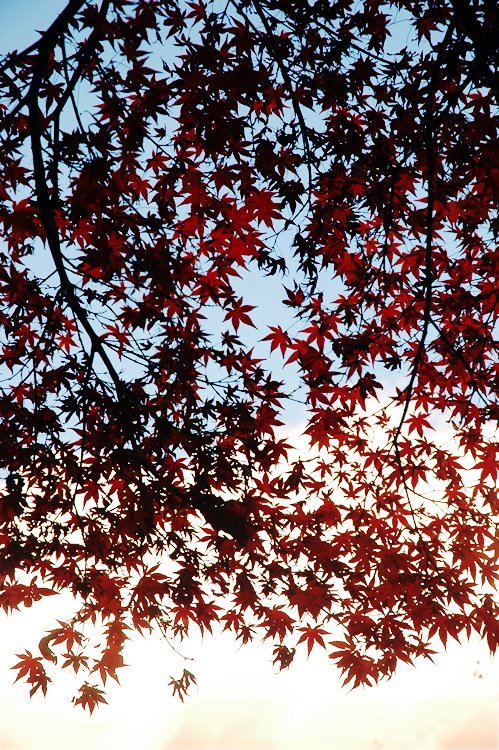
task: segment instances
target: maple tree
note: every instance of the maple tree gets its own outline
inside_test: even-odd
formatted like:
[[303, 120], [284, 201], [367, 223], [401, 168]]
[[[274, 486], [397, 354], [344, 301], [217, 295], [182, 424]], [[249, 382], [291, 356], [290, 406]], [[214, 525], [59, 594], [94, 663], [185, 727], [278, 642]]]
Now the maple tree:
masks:
[[[498, 369], [494, 336], [497, 319], [496, 197], [499, 171], [496, 135], [496, 3], [484, 1], [278, 0], [191, 2], [180, 0], [71, 0], [35, 42], [4, 57], [0, 69], [1, 372], [0, 397], [0, 604], [8, 612], [64, 590], [75, 596], [75, 616], [46, 633], [35, 652], [19, 653], [18, 675], [45, 693], [56, 663], [86, 677], [75, 702], [91, 710], [103, 700], [107, 677], [117, 679], [130, 629], [158, 629], [169, 639], [223, 627], [244, 643], [256, 637], [273, 640], [275, 664], [287, 668], [298, 648], [324, 648], [352, 684], [373, 683], [392, 674], [398, 662], [432, 654], [432, 640], [479, 632], [494, 652], [499, 642], [497, 581], [499, 552], [496, 441]], [[280, 426], [294, 417], [305, 420], [308, 448], [300, 450]], [[182, 698], [195, 676], [187, 670], [170, 684]], [[91, 622], [100, 634], [95, 644], [82, 631]]]

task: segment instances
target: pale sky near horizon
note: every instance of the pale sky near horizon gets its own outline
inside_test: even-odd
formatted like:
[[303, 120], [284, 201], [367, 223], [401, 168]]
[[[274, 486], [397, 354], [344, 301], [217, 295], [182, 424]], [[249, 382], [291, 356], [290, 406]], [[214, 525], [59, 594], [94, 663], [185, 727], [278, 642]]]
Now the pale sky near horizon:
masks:
[[239, 649], [229, 636], [219, 635], [185, 644], [183, 652], [196, 658], [186, 666], [195, 673], [198, 683], [183, 704], [172, 696], [168, 686], [169, 674], [179, 672], [179, 659], [159, 637], [134, 638], [127, 655], [128, 667], [120, 671], [121, 686], [109, 685], [108, 705], [97, 708], [92, 716], [70, 703], [75, 684], [55, 667], [47, 696], [36, 695], [30, 700], [26, 685], [12, 682], [14, 673], [8, 668], [15, 662], [15, 653], [28, 648], [36, 653], [39, 638], [61, 612], [61, 604], [51, 597], [46, 603], [7, 617], [0, 613], [0, 750], [171, 750], [498, 750], [499, 684], [498, 664], [488, 657], [485, 644], [477, 641], [466, 645], [450, 643], [447, 652], [438, 655], [434, 664], [425, 660], [412, 667], [402, 665], [393, 679], [373, 688], [351, 690], [340, 687], [340, 676], [323, 651], [314, 651], [309, 659], [302, 653], [289, 670], [277, 674], [271, 663], [271, 645], [254, 644]]
[[[135, 638], [125, 657], [130, 666], [120, 672], [121, 686], [109, 685], [108, 705], [97, 709], [92, 716], [71, 704], [75, 682], [63, 679], [59, 669], [53, 670], [54, 682], [45, 698], [37, 694], [30, 700], [26, 685], [20, 682], [13, 685], [15, 654], [30, 648], [34, 653], [44, 631], [54, 626], [55, 617], [65, 617], [57, 597], [51, 597], [46, 603], [7, 617], [0, 609], [0, 750], [499, 750], [499, 661], [488, 657], [486, 645], [477, 640], [461, 646], [452, 641], [433, 663], [420, 661], [413, 667], [402, 665], [393, 680], [372, 688], [352, 690], [340, 687], [341, 677], [322, 650], [314, 650], [309, 660], [301, 653], [289, 670], [278, 674], [271, 664], [271, 644], [256, 644], [239, 648], [229, 636], [221, 635], [185, 645], [184, 652], [197, 658], [185, 666], [195, 673], [198, 683], [183, 704], [171, 696], [169, 674], [178, 675], [180, 660], [160, 637]], [[0, 0], [0, 53], [13, 46], [21, 47], [35, 40], [34, 29], [45, 27], [65, 4], [64, 0]]]

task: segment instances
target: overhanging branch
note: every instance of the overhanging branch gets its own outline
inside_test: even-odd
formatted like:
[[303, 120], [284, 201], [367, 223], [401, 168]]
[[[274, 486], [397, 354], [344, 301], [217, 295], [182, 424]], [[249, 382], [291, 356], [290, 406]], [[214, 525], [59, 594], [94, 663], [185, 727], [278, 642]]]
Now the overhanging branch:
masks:
[[[38, 43], [39, 55], [33, 70], [33, 75], [26, 99], [28, 107], [35, 190], [39, 213], [49, 247], [59, 278], [61, 290], [73, 313], [80, 323], [90, 339], [93, 350], [98, 353], [110, 375], [119, 399], [123, 396], [123, 384], [100, 338], [90, 323], [86, 312], [77, 296], [66, 269], [58, 231], [54, 216], [54, 202], [49, 190], [46, 177], [42, 143], [41, 114], [38, 101], [39, 91], [50, 55], [60, 35], [64, 34], [69, 23], [85, 0], [72, 0]], [[99, 39], [97, 33], [93, 39], [93, 49]], [[101, 10], [108, 7], [109, 0], [105, 0]], [[93, 51], [87, 47], [87, 56]]]

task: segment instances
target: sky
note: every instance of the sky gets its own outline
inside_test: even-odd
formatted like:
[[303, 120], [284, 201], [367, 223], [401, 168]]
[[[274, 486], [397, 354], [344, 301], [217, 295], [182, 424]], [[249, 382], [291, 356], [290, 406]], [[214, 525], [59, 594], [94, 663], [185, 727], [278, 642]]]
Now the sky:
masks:
[[[108, 703], [90, 715], [71, 703], [75, 685], [57, 670], [46, 698], [38, 694], [30, 699], [25, 684], [13, 684], [15, 655], [28, 648], [34, 652], [44, 631], [54, 627], [56, 617], [63, 619], [68, 603], [61, 597], [51, 597], [48, 601], [7, 617], [0, 611], [0, 750], [205, 750], [499, 750], [499, 661], [489, 658], [486, 646], [477, 640], [467, 644], [452, 643], [431, 662], [422, 660], [413, 667], [403, 665], [390, 681], [371, 688], [351, 690], [341, 687], [340, 676], [323, 651], [297, 655], [291, 669], [280, 673], [271, 665], [271, 644], [257, 644], [240, 647], [230, 637], [222, 634], [186, 643], [182, 650], [191, 659], [184, 665], [197, 676], [197, 685], [183, 703], [173, 697], [167, 681], [180, 673], [184, 661], [158, 636], [134, 637], [125, 658], [130, 666], [121, 671], [121, 685], [109, 685]], [[24, 46], [35, 40], [34, 29], [45, 27], [65, 4], [59, 0], [0, 0], [0, 50]]]
[[169, 676], [178, 666], [179, 658], [160, 637], [134, 638], [126, 655], [129, 666], [121, 671], [120, 686], [109, 685], [108, 704], [97, 709], [92, 716], [71, 705], [72, 685], [57, 672], [45, 698], [37, 694], [30, 700], [25, 684], [12, 684], [15, 654], [27, 648], [35, 652], [43, 631], [53, 626], [54, 617], [63, 615], [65, 602], [54, 597], [41, 605], [0, 619], [0, 750], [223, 750], [498, 750], [499, 680], [496, 664], [488, 658], [485, 645], [477, 641], [467, 645], [449, 644], [447, 652], [437, 655], [434, 664], [425, 660], [412, 667], [403, 666], [391, 680], [373, 688], [350, 690], [342, 687], [338, 672], [322, 652], [298, 655], [291, 669], [278, 674], [271, 664], [271, 645], [254, 644], [239, 649], [230, 637], [221, 635], [184, 644], [183, 651], [195, 660], [186, 665], [196, 676], [198, 684], [183, 703], [170, 695]]

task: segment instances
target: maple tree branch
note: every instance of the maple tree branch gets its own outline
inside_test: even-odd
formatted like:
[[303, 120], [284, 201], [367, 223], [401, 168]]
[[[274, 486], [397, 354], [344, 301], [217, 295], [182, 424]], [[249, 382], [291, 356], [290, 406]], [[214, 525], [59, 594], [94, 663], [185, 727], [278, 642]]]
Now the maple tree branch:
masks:
[[444, 53], [455, 29], [454, 23], [450, 23], [444, 36], [433, 64], [433, 72], [428, 85], [425, 118], [425, 141], [427, 160], [426, 174], [427, 190], [426, 230], [425, 251], [425, 269], [423, 323], [420, 340], [414, 357], [411, 376], [406, 389], [406, 395], [402, 414], [393, 439], [393, 444], [397, 451], [397, 442], [408, 412], [414, 387], [424, 352], [431, 317], [433, 276], [433, 259], [432, 255], [433, 239], [435, 172], [434, 136], [434, 110], [437, 79], [440, 73], [440, 64]]
[[[77, 119], [79, 120], [79, 115], [74, 98], [74, 90], [86, 65], [95, 51], [99, 38], [100, 29], [95, 26], [85, 43], [81, 57], [71, 77], [67, 82], [67, 86], [51, 116], [56, 117], [61, 113], [69, 98], [71, 98]], [[105, 18], [110, 4], [110, 0], [103, 0], [99, 13], [100, 18]], [[63, 54], [65, 63], [67, 64], [67, 59], [64, 44], [63, 46]], [[67, 69], [65, 66], [65, 72], [67, 76]], [[79, 121], [80, 127], [82, 123]]]
[[81, 7], [85, 4], [86, 0], [71, 0], [49, 27], [42, 33], [40, 38], [17, 54], [9, 60], [9, 66], [18, 61], [27, 55], [37, 50], [41, 53], [45, 49], [47, 45], [53, 48], [57, 39], [64, 31]]
[[491, 68], [488, 57], [492, 58], [491, 62], [497, 63], [499, 57], [497, 49], [497, 30], [483, 28], [474, 13], [470, 3], [463, 0], [450, 0], [454, 13], [455, 23], [459, 31], [466, 36], [472, 42], [475, 55], [475, 60], [477, 67], [481, 73], [485, 82], [493, 92], [496, 98], [499, 99], [499, 75], [497, 71]]
[[460, 361], [470, 378], [473, 388], [473, 392], [477, 394], [486, 405], [489, 405], [485, 398], [481, 393], [474, 374], [462, 353], [448, 338], [441, 326], [438, 326], [432, 319], [430, 322], [448, 348], [456, 357]]
[[303, 142], [306, 158], [308, 177], [308, 191], [309, 203], [311, 203], [312, 179], [312, 154], [309, 141], [306, 123], [299, 103], [297, 99], [292, 80], [284, 63], [283, 57], [273, 43], [274, 35], [267, 18], [260, 4], [259, 0], [253, 0], [254, 7], [263, 24], [269, 40], [266, 45], [278, 66], [289, 93], [294, 111], [298, 121]]
[[383, 228], [384, 230], [384, 240], [381, 254], [382, 256], [382, 268], [383, 280], [386, 288], [386, 276], [387, 278], [386, 264], [387, 260], [390, 235], [393, 227], [393, 215], [395, 192], [395, 188], [397, 172], [397, 167], [392, 164], [392, 171], [390, 183], [390, 194], [388, 207], [385, 215]]
[[438, 572], [438, 567], [430, 555], [427, 545], [422, 536], [421, 530], [417, 521], [416, 514], [409, 495], [409, 490], [398, 443], [395, 443], [395, 454], [396, 460], [400, 473], [407, 503], [409, 507], [414, 526], [414, 529], [423, 548], [426, 561], [426, 568], [430, 564]]
[[[387, 65], [390, 61], [368, 49], [366, 49], [351, 39], [349, 39], [348, 42], [349, 47], [366, 56], [381, 63], [383, 65]], [[316, 16], [313, 20], [317, 27], [329, 34], [334, 34], [335, 30], [329, 27]], [[399, 53], [387, 53], [387, 56], [392, 56], [394, 57]]]
[[69, 278], [65, 265], [58, 231], [54, 216], [53, 204], [46, 178], [42, 142], [42, 132], [40, 124], [41, 114], [38, 102], [39, 89], [42, 82], [48, 61], [58, 37], [65, 32], [67, 25], [85, 0], [72, 0], [67, 7], [42, 38], [38, 46], [39, 56], [34, 67], [32, 80], [28, 91], [27, 98], [30, 126], [30, 133], [36, 196], [40, 217], [45, 233], [48, 245], [58, 273], [62, 291], [71, 309], [89, 337], [93, 348], [98, 353], [106, 367], [114, 384], [119, 399], [123, 394], [123, 384], [100, 338], [93, 328]]
[[[5, 70], [14, 66], [19, 60], [33, 52], [38, 51], [40, 60], [41, 57], [45, 58], [45, 66], [49, 58], [50, 52], [54, 47], [58, 37], [63, 33], [74, 16], [86, 1], [84, 0], [71, 0], [59, 15], [38, 40], [11, 58], [2, 66], [1, 71]], [[30, 95], [31, 86], [25, 95], [20, 98], [15, 107], [0, 120], [0, 129], [4, 129], [9, 126], [14, 118], [27, 102]]]
[[[61, 45], [63, 64], [64, 76], [66, 80], [67, 88], [65, 93], [69, 94], [73, 110], [79, 129], [85, 140], [88, 140], [86, 131], [85, 131], [76, 102], [74, 95], [74, 87], [71, 87], [71, 83], [68, 74], [68, 62], [64, 40], [62, 40]], [[53, 116], [56, 115], [54, 111]]]

